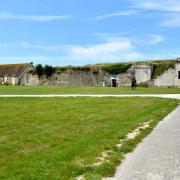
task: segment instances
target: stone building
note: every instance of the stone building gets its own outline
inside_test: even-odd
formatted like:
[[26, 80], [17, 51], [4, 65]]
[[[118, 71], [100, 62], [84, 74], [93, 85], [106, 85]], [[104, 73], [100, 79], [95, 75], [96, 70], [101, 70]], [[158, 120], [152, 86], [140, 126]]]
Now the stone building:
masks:
[[154, 78], [154, 82], [153, 85], [157, 87], [180, 87], [180, 60], [178, 59], [177, 58], [177, 63], [175, 64], [175, 68], [171, 68], [166, 71], [161, 75], [159, 76], [155, 79]]
[[25, 63], [23, 64], [8, 64], [0, 65], [0, 84], [4, 84], [17, 85], [25, 85], [25, 81], [27, 77], [28, 72], [32, 70], [34, 68], [32, 63]]

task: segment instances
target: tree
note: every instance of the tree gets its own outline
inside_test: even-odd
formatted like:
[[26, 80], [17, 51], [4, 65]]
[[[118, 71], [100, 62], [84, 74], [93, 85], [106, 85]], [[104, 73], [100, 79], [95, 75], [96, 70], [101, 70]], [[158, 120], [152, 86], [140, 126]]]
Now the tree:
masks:
[[52, 66], [46, 65], [45, 65], [44, 69], [44, 73], [46, 76], [46, 78], [50, 77], [55, 71], [55, 70]]
[[37, 77], [41, 77], [42, 76], [44, 72], [42, 64], [38, 64], [37, 66], [36, 64], [35, 71], [35, 73], [39, 76]]

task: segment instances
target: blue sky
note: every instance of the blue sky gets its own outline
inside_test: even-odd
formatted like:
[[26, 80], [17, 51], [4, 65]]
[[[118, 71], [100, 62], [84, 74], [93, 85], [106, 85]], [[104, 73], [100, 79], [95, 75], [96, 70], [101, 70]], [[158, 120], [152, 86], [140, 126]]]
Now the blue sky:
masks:
[[15, 63], [28, 62], [32, 61], [36, 64], [38, 63], [63, 66], [64, 65], [79, 65], [100, 63], [121, 62], [141, 60], [164, 59], [177, 58], [180, 54], [179, 38], [180, 34], [180, 0], [88, 0], [31, 0], [27, 1], [21, 0], [6, 0], [0, 2], [0, 63]]

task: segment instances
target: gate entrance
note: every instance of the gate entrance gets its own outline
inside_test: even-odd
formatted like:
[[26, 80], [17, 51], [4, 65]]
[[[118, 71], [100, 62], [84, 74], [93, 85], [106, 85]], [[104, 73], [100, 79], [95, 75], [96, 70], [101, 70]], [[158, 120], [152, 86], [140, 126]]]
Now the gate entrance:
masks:
[[117, 87], [117, 79], [115, 77], [111, 77], [111, 87]]
[[116, 79], [112, 79], [112, 87], [117, 87], [117, 80]]

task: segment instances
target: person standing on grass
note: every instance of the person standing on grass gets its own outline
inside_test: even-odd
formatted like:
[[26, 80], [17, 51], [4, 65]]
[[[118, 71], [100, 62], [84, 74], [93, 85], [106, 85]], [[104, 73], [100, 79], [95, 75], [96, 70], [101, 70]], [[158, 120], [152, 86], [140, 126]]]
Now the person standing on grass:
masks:
[[135, 76], [133, 76], [131, 84], [132, 90], [136, 90], [137, 84], [137, 82]]

